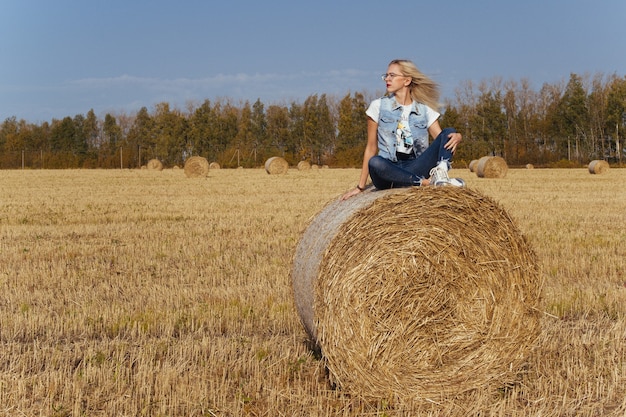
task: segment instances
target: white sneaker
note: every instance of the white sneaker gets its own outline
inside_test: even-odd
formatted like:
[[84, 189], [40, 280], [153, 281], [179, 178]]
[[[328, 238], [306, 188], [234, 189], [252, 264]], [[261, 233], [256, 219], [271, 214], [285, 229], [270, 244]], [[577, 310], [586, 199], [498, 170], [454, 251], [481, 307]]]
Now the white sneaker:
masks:
[[459, 178], [450, 178], [449, 180], [449, 184], [446, 185], [449, 185], [459, 187], [465, 187], [465, 182], [463, 179]]
[[460, 178], [454, 178], [450, 179], [448, 176], [448, 165], [447, 161], [440, 161], [430, 172], [431, 177], [430, 181], [432, 185], [437, 186], [448, 186], [465, 187], [465, 182]]
[[449, 182], [447, 161], [440, 161], [435, 167], [431, 169], [430, 173], [430, 183], [435, 186], [447, 185], [448, 181]]

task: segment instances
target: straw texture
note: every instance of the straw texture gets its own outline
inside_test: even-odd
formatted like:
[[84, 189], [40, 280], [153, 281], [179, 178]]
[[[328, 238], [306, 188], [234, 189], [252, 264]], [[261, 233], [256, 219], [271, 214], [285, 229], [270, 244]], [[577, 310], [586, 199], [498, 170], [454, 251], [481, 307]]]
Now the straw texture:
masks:
[[289, 165], [287, 161], [283, 158], [274, 156], [268, 159], [265, 164], [265, 169], [267, 173], [271, 175], [274, 174], [283, 174], [288, 171]]
[[209, 170], [209, 164], [206, 158], [199, 156], [192, 156], [185, 161], [184, 170], [185, 175], [189, 178], [207, 177]]
[[606, 172], [610, 169], [610, 166], [608, 162], [604, 160], [594, 160], [592, 161], [591, 161], [588, 167], [589, 173], [594, 174], [602, 174]]
[[292, 279], [296, 307], [307, 333], [321, 351], [328, 368], [331, 381], [347, 391], [366, 396], [436, 400], [465, 393], [480, 387], [496, 391], [515, 381], [523, 371], [527, 357], [539, 334], [540, 281], [535, 255], [506, 212], [487, 197], [469, 189], [426, 187], [422, 188], [364, 192], [344, 202], [332, 201], [312, 221], [304, 233], [294, 255]]

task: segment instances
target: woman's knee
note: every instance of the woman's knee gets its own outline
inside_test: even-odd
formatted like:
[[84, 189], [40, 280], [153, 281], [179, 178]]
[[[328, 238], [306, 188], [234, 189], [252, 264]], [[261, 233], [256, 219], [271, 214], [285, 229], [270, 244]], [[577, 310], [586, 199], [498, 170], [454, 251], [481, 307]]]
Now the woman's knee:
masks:
[[368, 167], [370, 171], [378, 172], [386, 166], [387, 162], [387, 160], [379, 155], [378, 155], [371, 157], [368, 163]]
[[443, 129], [439, 136], [440, 136], [445, 140], [447, 140], [448, 136], [453, 133], [456, 133], [456, 129], [451, 127], [448, 127]]

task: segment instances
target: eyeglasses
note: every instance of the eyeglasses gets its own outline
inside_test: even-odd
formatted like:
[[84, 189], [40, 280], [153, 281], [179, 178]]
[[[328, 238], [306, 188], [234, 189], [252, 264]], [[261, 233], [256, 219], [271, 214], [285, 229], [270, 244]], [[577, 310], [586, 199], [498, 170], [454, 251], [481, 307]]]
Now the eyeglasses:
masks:
[[403, 76], [402, 74], [388, 73], [381, 75], [381, 79], [384, 81], [388, 78], [392, 79], [399, 76]]

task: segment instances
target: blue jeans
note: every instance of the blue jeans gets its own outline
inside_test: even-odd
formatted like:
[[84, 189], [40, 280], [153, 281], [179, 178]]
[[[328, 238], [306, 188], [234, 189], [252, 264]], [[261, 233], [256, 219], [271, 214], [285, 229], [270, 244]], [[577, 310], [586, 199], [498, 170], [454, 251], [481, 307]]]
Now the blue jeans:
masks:
[[384, 189], [415, 186], [420, 184], [421, 180], [430, 177], [430, 170], [443, 160], [451, 162], [453, 156], [452, 152], [444, 147], [450, 134], [457, 131], [452, 128], [445, 128], [435, 139], [423, 153], [416, 158], [408, 160], [400, 160], [394, 162], [378, 155], [371, 158], [368, 163], [369, 174], [376, 189]]

